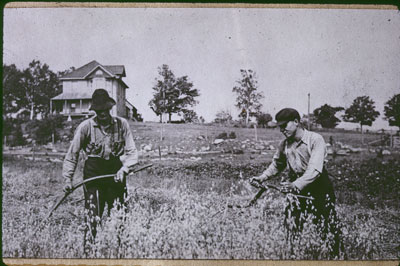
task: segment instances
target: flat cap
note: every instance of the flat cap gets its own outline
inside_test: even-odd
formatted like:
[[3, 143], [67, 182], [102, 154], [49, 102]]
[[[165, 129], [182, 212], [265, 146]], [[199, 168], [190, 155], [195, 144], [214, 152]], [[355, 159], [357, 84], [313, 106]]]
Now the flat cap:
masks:
[[279, 126], [284, 124], [290, 121], [294, 121], [295, 119], [299, 119], [297, 120], [300, 121], [300, 115], [297, 110], [296, 110], [292, 108], [285, 108], [281, 110], [275, 115], [276, 125], [277, 126]]

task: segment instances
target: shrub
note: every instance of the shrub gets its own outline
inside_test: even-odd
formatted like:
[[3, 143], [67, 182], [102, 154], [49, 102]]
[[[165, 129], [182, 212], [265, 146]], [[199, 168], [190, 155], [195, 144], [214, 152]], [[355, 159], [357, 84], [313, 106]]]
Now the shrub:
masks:
[[217, 135], [216, 138], [217, 139], [236, 139], [236, 133], [232, 131], [228, 136], [228, 133], [227, 132], [223, 132]]
[[[20, 120], [11, 118], [6, 118], [8, 119], [3, 120], [3, 138], [6, 137], [6, 145], [11, 146], [17, 146], [24, 145], [26, 142], [23, 136], [21, 124], [24, 121]], [[4, 138], [3, 141], [4, 143]]]
[[65, 127], [66, 129], [63, 134], [63, 135], [67, 137], [68, 140], [70, 140], [73, 138], [76, 128], [87, 118], [82, 118], [78, 119], [75, 119], [71, 121], [67, 122], [69, 121], [64, 122]]
[[227, 133], [225, 132], [224, 132], [220, 133], [220, 134], [216, 136], [216, 139], [227, 139], [228, 137]]
[[258, 126], [262, 127], [263, 128], [269, 127], [268, 126], [268, 124], [271, 120], [272, 122], [272, 116], [270, 114], [266, 113], [259, 112], [261, 113], [257, 114], [256, 119], [257, 117], [257, 122]]
[[27, 133], [39, 144], [46, 144], [52, 140], [52, 136], [54, 133], [54, 140], [56, 141], [60, 139], [59, 136], [58, 131], [64, 127], [64, 117], [61, 115], [52, 115], [40, 120], [33, 120], [29, 122], [26, 126]]

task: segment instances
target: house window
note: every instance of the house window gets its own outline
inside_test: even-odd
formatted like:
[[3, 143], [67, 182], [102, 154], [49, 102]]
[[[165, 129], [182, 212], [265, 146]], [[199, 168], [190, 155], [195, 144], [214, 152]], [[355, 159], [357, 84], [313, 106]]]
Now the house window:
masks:
[[76, 111], [76, 104], [75, 103], [71, 103], [70, 113], [71, 111], [71, 113], [75, 113]]

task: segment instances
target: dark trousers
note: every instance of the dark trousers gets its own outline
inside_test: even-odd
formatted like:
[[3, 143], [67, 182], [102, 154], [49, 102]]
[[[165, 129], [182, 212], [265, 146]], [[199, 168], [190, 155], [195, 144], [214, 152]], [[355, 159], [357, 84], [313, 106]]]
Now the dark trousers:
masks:
[[338, 256], [341, 248], [341, 230], [339, 224], [339, 220], [335, 208], [335, 200], [336, 200], [332, 184], [325, 169], [316, 180], [301, 191], [300, 195], [306, 196], [315, 198], [312, 200], [302, 198], [288, 199], [288, 203], [285, 210], [285, 221], [284, 223], [288, 233], [288, 238], [290, 239], [297, 238], [303, 229], [304, 223], [311, 214], [313, 224], [316, 224], [323, 240], [326, 240], [329, 233], [334, 237], [328, 242], [332, 257]]
[[[97, 232], [96, 228], [101, 217], [102, 217], [106, 202], [107, 204], [107, 215], [109, 216], [111, 210], [115, 203], [120, 203], [120, 206], [125, 204], [124, 200], [127, 190], [126, 185], [126, 181], [115, 183], [114, 178], [110, 177], [90, 182], [84, 185], [85, 206], [87, 213], [85, 220], [86, 226], [85, 230], [84, 245], [88, 242], [93, 243]], [[83, 177], [85, 179], [101, 175], [116, 174], [122, 165], [120, 159], [112, 156], [109, 161], [101, 158], [96, 158], [90, 157], [85, 161]]]

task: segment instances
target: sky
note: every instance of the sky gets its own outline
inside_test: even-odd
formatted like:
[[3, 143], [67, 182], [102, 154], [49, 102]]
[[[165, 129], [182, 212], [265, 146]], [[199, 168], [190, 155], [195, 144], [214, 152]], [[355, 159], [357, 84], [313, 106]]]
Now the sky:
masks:
[[[208, 122], [213, 120], [217, 111], [228, 110], [236, 119], [238, 112], [235, 103], [236, 97], [232, 90], [240, 76], [240, 69], [251, 69], [256, 72], [259, 91], [264, 94], [262, 111], [275, 115], [281, 108], [290, 107], [297, 109], [302, 115], [307, 113], [309, 92], [311, 111], [326, 103], [332, 106], [349, 107], [356, 97], [366, 95], [371, 97], [381, 115], [373, 125], [373, 129], [388, 128], [388, 122], [383, 119], [383, 108], [386, 101], [400, 92], [400, 12], [395, 10], [348, 9], [252, 8], [11, 8], [4, 10], [3, 64], [14, 64], [21, 69], [26, 68], [33, 58], [49, 65], [54, 72], [66, 70], [73, 66], [77, 68], [93, 60], [105, 65], [124, 65], [126, 70], [125, 83], [129, 86], [127, 97], [143, 116], [146, 121], [158, 121], [157, 117], [148, 106], [158, 74], [157, 68], [166, 63], [177, 77], [187, 75], [201, 94], [198, 98], [199, 103], [193, 109]], [[356, 127], [356, 124], [343, 123], [338, 127]]]

